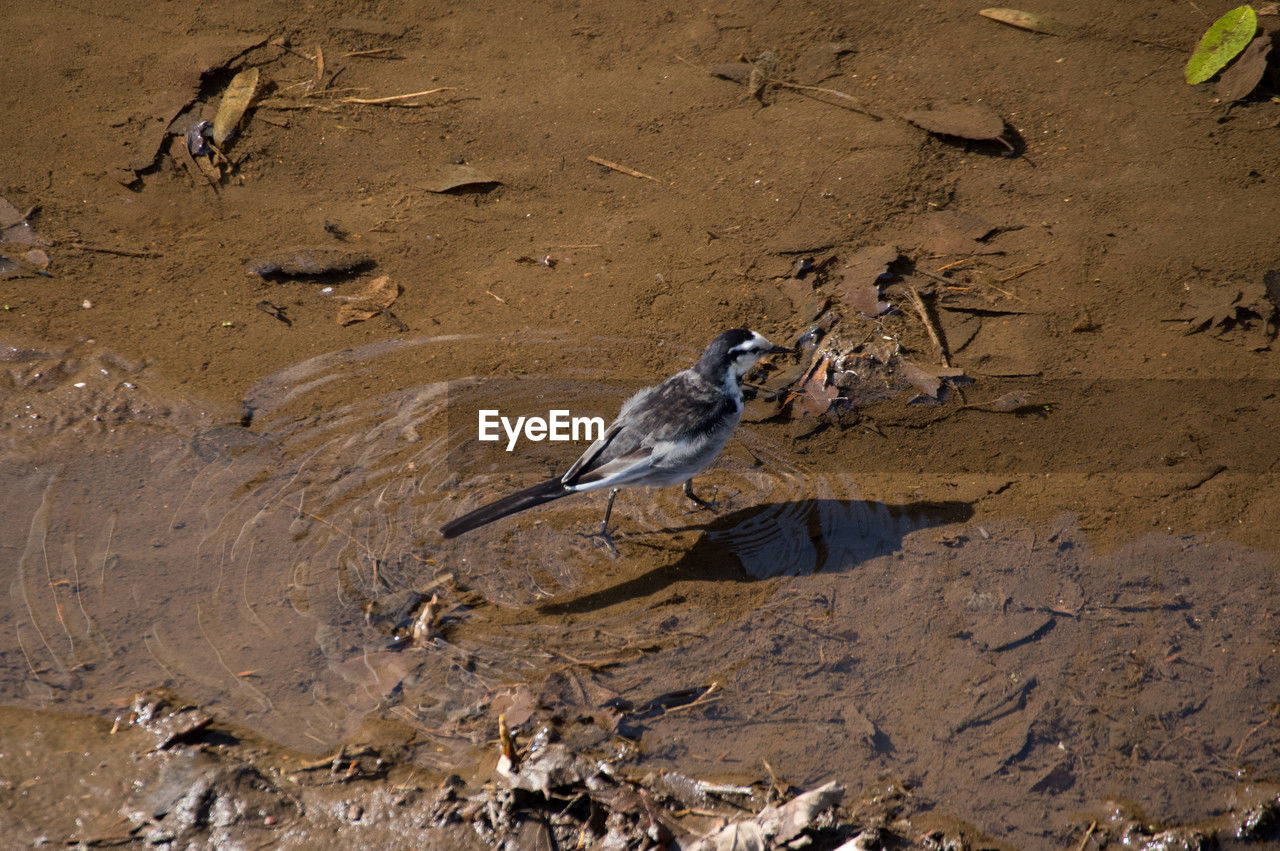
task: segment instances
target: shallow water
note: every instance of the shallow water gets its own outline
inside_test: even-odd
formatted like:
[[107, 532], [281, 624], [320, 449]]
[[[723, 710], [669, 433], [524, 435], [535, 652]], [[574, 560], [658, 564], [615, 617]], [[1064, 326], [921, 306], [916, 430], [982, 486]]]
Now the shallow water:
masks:
[[[1047, 529], [1012, 520], [974, 522], [970, 503], [863, 502], [848, 472], [801, 465], [781, 429], [746, 424], [698, 489], [720, 503], [717, 512], [693, 511], [677, 490], [621, 495], [615, 513], [621, 559], [579, 534], [598, 525], [603, 494], [567, 500], [444, 543], [434, 529], [472, 506], [559, 470], [582, 448], [539, 443], [518, 454], [475, 442], [475, 409], [490, 406], [517, 413], [564, 407], [609, 418], [632, 388], [606, 386], [584, 374], [537, 375], [539, 352], [586, 346], [549, 335], [524, 339], [516, 353], [531, 371], [519, 380], [415, 383], [390, 361], [410, 349], [424, 359], [467, 340], [455, 337], [385, 342], [315, 358], [255, 382], [242, 410], [210, 411], [182, 398], [150, 371], [100, 352], [5, 348], [0, 527], [9, 593], [0, 602], [0, 691], [5, 704], [109, 712], [146, 686], [166, 685], [226, 720], [315, 753], [393, 727], [417, 763], [467, 773], [488, 750], [498, 710], [517, 720], [538, 705], [561, 716], [578, 742], [698, 775], [759, 776], [764, 764], [796, 784], [902, 778], [987, 832], [1022, 845], [1106, 814], [1113, 796], [1160, 816], [1199, 817], [1220, 808], [1240, 776], [1277, 773], [1275, 707], [1280, 642], [1277, 555], [1198, 537], [1146, 534], [1108, 552], [1096, 552], [1069, 514]], [[443, 629], [417, 645], [407, 639], [415, 615], [434, 593]]]

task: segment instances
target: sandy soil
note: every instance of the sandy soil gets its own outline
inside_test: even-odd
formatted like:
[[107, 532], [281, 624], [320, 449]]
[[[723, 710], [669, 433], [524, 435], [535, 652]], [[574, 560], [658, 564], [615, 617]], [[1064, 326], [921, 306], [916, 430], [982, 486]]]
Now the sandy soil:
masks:
[[[1061, 1], [1036, 10], [1083, 29], [1061, 38], [996, 25], [963, 4], [714, 3], [689, 10], [614, 3], [510, 5], [57, 2], [0, 12], [0, 91], [5, 119], [0, 191], [49, 243], [49, 274], [0, 279], [4, 457], [0, 553], [16, 589], [3, 613], [3, 704], [109, 715], [137, 689], [160, 683], [294, 748], [387, 736], [411, 764], [451, 772], [491, 751], [496, 693], [559, 717], [582, 748], [627, 746], [637, 765], [756, 780], [766, 761], [796, 783], [904, 781], [991, 843], [1042, 847], [1073, 842], [1118, 799], [1155, 821], [1194, 821], [1227, 810], [1239, 779], [1276, 777], [1280, 505], [1280, 368], [1262, 275], [1280, 266], [1277, 104], [1263, 97], [1226, 109], [1181, 79], [1187, 51], [1223, 7]], [[627, 509], [618, 561], [571, 537], [600, 510], [586, 501], [445, 547], [432, 530], [460, 510], [573, 458], [572, 446], [509, 460], [460, 445], [483, 398], [537, 410], [552, 399], [608, 417], [627, 392], [686, 365], [719, 330], [746, 325], [790, 344], [830, 302], [840, 316], [831, 340], [894, 337], [916, 363], [937, 366], [937, 354], [908, 300], [876, 322], [847, 309], [837, 273], [861, 247], [888, 243], [933, 280], [932, 311], [970, 385], [939, 407], [886, 398], [822, 427], [756, 421], [707, 484], [728, 497], [720, 515], [688, 515], [674, 495]], [[213, 111], [233, 73], [258, 67], [264, 91], [228, 152], [234, 166], [215, 188], [169, 139]], [[1007, 121], [1017, 151], [931, 136], [897, 116], [949, 100], [988, 105]], [[408, 591], [449, 605], [439, 660], [407, 664], [384, 644]], [[245, 265], [298, 245], [362, 252], [373, 261], [352, 275], [262, 280]], [[858, 100], [770, 84], [757, 98], [709, 68], [776, 51], [779, 80], [837, 90]], [[340, 326], [339, 301], [384, 274], [401, 289], [389, 313]], [[201, 630], [227, 672], [264, 671], [240, 687], [214, 681], [193, 635]], [[978, 216], [995, 231], [976, 242], [937, 225], [942, 210]], [[430, 429], [410, 417], [437, 383], [480, 377], [454, 386]], [[431, 189], [458, 162], [496, 182], [442, 194]], [[273, 642], [254, 645], [258, 600], [281, 607]], [[797, 259], [816, 263], [819, 287], [786, 283]], [[1014, 390], [1029, 402], [1011, 414], [988, 403]], [[240, 529], [257, 529], [257, 561], [248, 569]], [[379, 104], [346, 103], [434, 89], [437, 93]], [[212, 431], [239, 424], [248, 404], [253, 436]], [[27, 720], [6, 724], [8, 742], [27, 736]], [[715, 701], [675, 714], [716, 684]], [[371, 676], [341, 666], [363, 652]], [[245, 596], [210, 614], [229, 586]], [[269, 514], [294, 493], [294, 516]]]

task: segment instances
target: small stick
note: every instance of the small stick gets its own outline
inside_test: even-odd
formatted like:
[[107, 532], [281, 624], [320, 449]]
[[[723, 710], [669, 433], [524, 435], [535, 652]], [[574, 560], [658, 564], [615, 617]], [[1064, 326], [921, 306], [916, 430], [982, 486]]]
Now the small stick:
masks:
[[349, 52], [344, 54], [342, 58], [373, 56], [392, 52], [396, 49], [393, 46], [373, 49]]
[[947, 270], [971, 261], [974, 257], [971, 255], [938, 268], [936, 272], [940, 273]]
[[1253, 727], [1245, 734], [1240, 743], [1235, 750], [1233, 754], [1233, 759], [1239, 759], [1245, 745], [1250, 737], [1256, 732], [1271, 722], [1272, 718], [1267, 718]]
[[589, 161], [602, 166], [637, 178], [647, 179], [659, 182], [656, 178], [623, 165], [594, 156], [588, 156], [585, 158]]
[[141, 250], [118, 249], [108, 247], [91, 245], [80, 242], [69, 243], [68, 247], [77, 250], [109, 254], [128, 257], [156, 258], [163, 256], [157, 252]]
[[934, 322], [928, 311], [924, 301], [915, 287], [909, 286], [908, 290], [914, 307], [926, 329], [927, 333], [938, 350], [942, 365], [947, 368], [951, 367], [946, 347]]
[[324, 87], [325, 65], [324, 55], [321, 47], [317, 45], [315, 60], [317, 66], [314, 78], [314, 86], [320, 87], [322, 91]]
[[719, 688], [719, 683], [714, 683], [701, 695], [693, 701], [685, 705], [667, 709], [663, 715], [684, 711], [703, 704], [719, 700], [720, 696], [713, 698], [709, 697]]
[[342, 98], [340, 102], [347, 103], [373, 105], [391, 103], [451, 90], [456, 90], [456, 87], [440, 87], [412, 93], [376, 98], [358, 98], [350, 97]]
[[1093, 821], [1089, 826], [1084, 836], [1077, 847], [1076, 851], [1083, 851], [1097, 825], [1097, 821]]
[[833, 89], [823, 87], [804, 85], [776, 79], [768, 78], [767, 83], [794, 90], [812, 92], [834, 96], [850, 103], [849, 109], [861, 113], [878, 121], [883, 120], [882, 116], [876, 114], [863, 107], [858, 99], [846, 93]]
[[1041, 261], [1013, 274], [997, 280], [997, 283], [1004, 283], [1019, 277], [1033, 270], [1041, 267], [1047, 264], [1048, 261]]

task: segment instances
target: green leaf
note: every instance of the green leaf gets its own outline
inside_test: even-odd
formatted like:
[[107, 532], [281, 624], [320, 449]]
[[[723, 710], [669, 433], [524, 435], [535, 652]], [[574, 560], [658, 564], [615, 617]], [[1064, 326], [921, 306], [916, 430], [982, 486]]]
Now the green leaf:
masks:
[[1199, 84], [1211, 78], [1241, 52], [1254, 37], [1257, 27], [1257, 15], [1251, 6], [1245, 5], [1227, 12], [1212, 25], [1202, 38], [1196, 50], [1188, 62], [1185, 71], [1186, 82], [1191, 85]]

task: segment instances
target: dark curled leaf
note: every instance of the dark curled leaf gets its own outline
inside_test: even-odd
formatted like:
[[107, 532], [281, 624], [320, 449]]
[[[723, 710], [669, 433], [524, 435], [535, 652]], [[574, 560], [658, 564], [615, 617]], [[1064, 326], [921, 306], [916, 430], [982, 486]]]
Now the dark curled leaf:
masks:
[[1216, 88], [1216, 95], [1224, 104], [1242, 100], [1250, 95], [1261, 81], [1268, 68], [1268, 60], [1272, 47], [1272, 35], [1263, 34], [1254, 38], [1234, 62], [1222, 72]]

